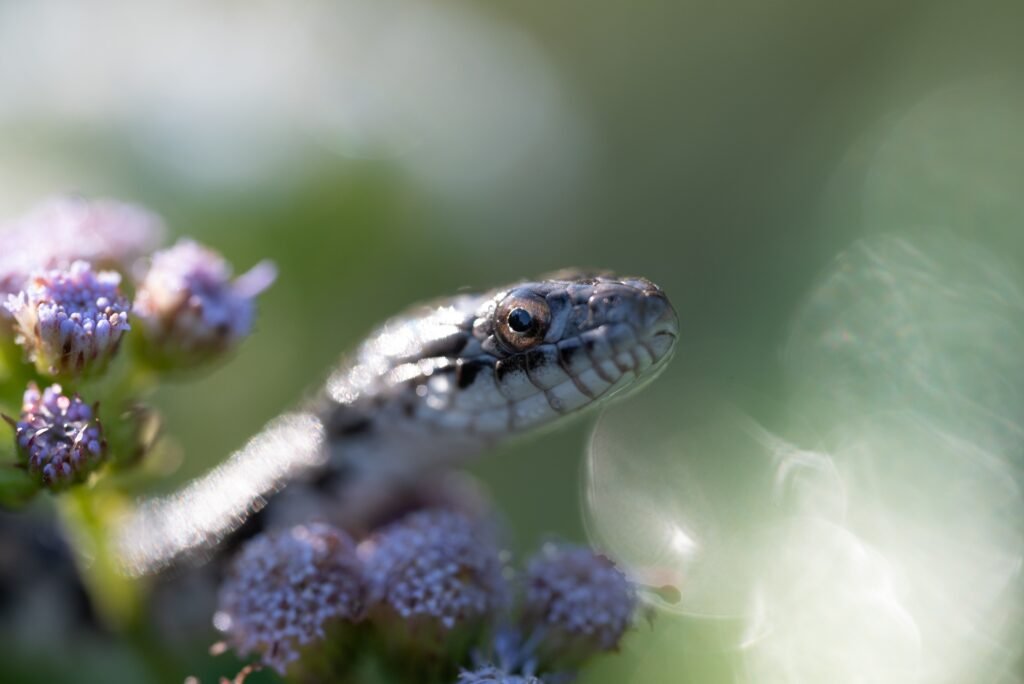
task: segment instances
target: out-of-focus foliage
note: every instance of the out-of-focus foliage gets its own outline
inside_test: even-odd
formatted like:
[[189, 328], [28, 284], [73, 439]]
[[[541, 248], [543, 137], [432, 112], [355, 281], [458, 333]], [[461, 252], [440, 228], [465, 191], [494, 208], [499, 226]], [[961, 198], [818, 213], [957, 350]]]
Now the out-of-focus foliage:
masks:
[[[864, 579], [876, 603], [851, 601], [828, 630], [807, 603], [771, 631], [751, 631], [748, 611], [668, 611], [630, 636], [621, 656], [596, 661], [582, 682], [821, 682], [851, 666], [842, 657], [877, 661], [876, 676], [933, 682], [966, 670], [976, 682], [1020, 681], [1021, 661], [1006, 663], [1001, 677], [939, 646], [964, 630], [999, 650], [1018, 616], [988, 610], [998, 598], [964, 590], [976, 557], [997, 545], [1012, 555], [1020, 536], [979, 513], [935, 508], [933, 501], [988, 501], [1019, 513], [1013, 489], [1022, 473], [1018, 414], [985, 422], [989, 433], [963, 432], [970, 415], [946, 401], [945, 387], [963, 377], [965, 398], [986, 415], [1019, 397], [1013, 358], [1012, 298], [1024, 261], [1024, 55], [1018, 43], [1024, 7], [1008, 2], [604, 2], [520, 0], [514, 3], [390, 0], [218, 2], [8, 1], [0, 9], [0, 210], [11, 217], [47, 194], [69, 190], [138, 200], [165, 216], [173, 230], [198, 237], [241, 265], [271, 256], [281, 271], [238, 358], [200, 378], [163, 387], [155, 398], [180, 446], [180, 465], [162, 486], [172, 487], [219, 461], [266, 421], [307, 394], [374, 323], [418, 300], [571, 265], [607, 267], [648, 276], [668, 291], [680, 315], [683, 337], [674, 363], [635, 410], [673, 418], [701, 399], [692, 388], [711, 385], [765, 432], [728, 433], [739, 413], [720, 413], [712, 445], [741, 455], [775, 434], [819, 494], [844, 463], [843, 483], [871, 480], [880, 498], [859, 501], [847, 490], [849, 536], [833, 517], [786, 530], [796, 564], [764, 567], [765, 611], [787, 608], [784, 577], [805, 569], [819, 596]], [[490, 484], [524, 551], [547, 534], [585, 538], [577, 492], [590, 424], [505, 447], [473, 468]], [[50, 604], [38, 606], [36, 622], [1, 642], [2, 681], [146, 681], [135, 655], [107, 640], [60, 644], [61, 658], [39, 659], [30, 646], [54, 648]], [[848, 295], [859, 323], [885, 313], [888, 337], [948, 361], [903, 368], [889, 345], [839, 361], [819, 351], [822, 297], [838, 304]], [[892, 579], [891, 559], [918, 551], [910, 524], [933, 525], [938, 515], [958, 540], [982, 530], [981, 546], [960, 546], [963, 561], [915, 593]], [[740, 468], [741, 459], [705, 467], [719, 487], [694, 485], [680, 501], [731, 515], [716, 530], [750, 526], [767, 472]], [[896, 298], [916, 292], [902, 285], [886, 293], [884, 278], [925, 272], [991, 306], [966, 323], [954, 298], [917, 319], [918, 304], [903, 314], [927, 327], [900, 328]], [[905, 369], [885, 409], [912, 407], [945, 420], [946, 437], [905, 414], [864, 426], [864, 407], [837, 400], [836, 382], [879, 390], [868, 373]], [[162, 648], [205, 682], [225, 666], [203, 655], [211, 633], [184, 636]], [[641, 462], [669, 439], [683, 420], [632, 441], [630, 457]], [[999, 460], [981, 469], [950, 444], [952, 431]], [[975, 345], [988, 350], [999, 383], [957, 362], [978, 358]], [[837, 650], [811, 662], [792, 656], [810, 636]], [[858, 640], [858, 624], [880, 624], [873, 605], [886, 611], [873, 641]], [[925, 545], [918, 562], [949, 560], [939, 546]], [[914, 244], [957, 248], [912, 258]], [[895, 513], [907, 525], [886, 528], [878, 511]], [[852, 291], [842, 288], [843, 263], [855, 269]], [[928, 394], [936, 367], [951, 372]], [[949, 467], [922, 471], [933, 455]], [[1006, 558], [993, 556], [992, 577], [999, 574]], [[865, 278], [872, 262], [889, 272]]]

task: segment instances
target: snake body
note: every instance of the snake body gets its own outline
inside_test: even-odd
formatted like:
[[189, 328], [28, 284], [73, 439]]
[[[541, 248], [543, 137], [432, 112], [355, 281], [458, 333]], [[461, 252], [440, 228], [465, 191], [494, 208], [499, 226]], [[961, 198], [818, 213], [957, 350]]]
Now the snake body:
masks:
[[127, 572], [140, 575], [163, 568], [185, 554], [212, 547], [258, 512], [278, 523], [333, 511], [343, 519], [344, 511], [370, 505], [371, 494], [387, 483], [410, 481], [440, 467], [466, 461], [501, 440], [557, 424], [653, 378], [670, 359], [678, 332], [678, 318], [663, 290], [646, 279], [568, 271], [475, 294], [463, 294], [419, 306], [391, 319], [368, 337], [353, 357], [330, 375], [322, 392], [306, 410], [279, 417], [219, 467], [172, 495], [145, 502], [123, 522], [117, 534], [122, 561]]

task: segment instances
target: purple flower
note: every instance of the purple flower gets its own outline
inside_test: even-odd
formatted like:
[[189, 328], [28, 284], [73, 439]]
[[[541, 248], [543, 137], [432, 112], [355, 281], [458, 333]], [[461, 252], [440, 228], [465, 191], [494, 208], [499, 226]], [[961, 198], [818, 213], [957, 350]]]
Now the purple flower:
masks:
[[456, 627], [475, 626], [490, 618], [506, 601], [507, 591], [498, 550], [491, 536], [479, 524], [463, 514], [441, 510], [426, 510], [413, 513], [387, 527], [363, 547], [367, 553], [371, 603], [376, 615], [396, 617], [410, 632], [427, 631], [441, 636]]
[[598, 652], [614, 650], [631, 624], [637, 605], [635, 588], [610, 560], [584, 547], [548, 545], [528, 563], [525, 578], [524, 616], [528, 627], [539, 631], [544, 636], [540, 649], [562, 662], [584, 659]]
[[229, 575], [220, 590], [214, 625], [224, 633], [229, 644], [241, 655], [259, 654], [263, 663], [282, 674], [302, 655], [304, 648], [321, 644], [327, 639], [327, 630], [336, 625], [357, 622], [363, 614], [365, 590], [363, 570], [351, 538], [344, 532], [325, 524], [313, 523], [274, 533], [259, 535], [248, 542], [234, 562]]
[[150, 349], [158, 360], [165, 363], [198, 363], [225, 353], [251, 332], [255, 311], [255, 297], [271, 285], [277, 275], [271, 262], [262, 262], [246, 273], [233, 280], [230, 266], [219, 254], [191, 240], [183, 239], [169, 249], [156, 253], [138, 288], [133, 314], [138, 319]]
[[460, 675], [456, 684], [544, 684], [541, 680], [535, 677], [531, 677], [511, 675], [502, 670], [492, 666], [485, 666], [472, 671], [463, 671]]
[[29, 359], [34, 362], [40, 373], [52, 375], [78, 375], [88, 370], [101, 370], [118, 349], [123, 333], [129, 329], [127, 314], [129, 303], [119, 292], [120, 275], [114, 272], [94, 272], [88, 262], [73, 262], [68, 270], [53, 270], [34, 274], [20, 294], [8, 296], [5, 308], [14, 318], [17, 340], [25, 349]]
[[133, 261], [158, 246], [164, 231], [161, 219], [142, 207], [107, 199], [88, 200], [78, 197], [55, 197], [44, 201], [0, 231], [0, 243], [4, 244], [0, 257], [0, 294], [12, 294], [21, 290], [32, 273], [39, 270], [62, 269], [79, 260], [90, 262], [98, 266], [124, 269]]
[[15, 438], [19, 454], [25, 463], [29, 472], [49, 488], [58, 489], [82, 481], [105, 460], [106, 451], [100, 423], [96, 418], [94, 408], [84, 403], [77, 394], [66, 396], [60, 385], [55, 384], [41, 392], [32, 382], [24, 394], [22, 412], [18, 421], [7, 419], [15, 429]]

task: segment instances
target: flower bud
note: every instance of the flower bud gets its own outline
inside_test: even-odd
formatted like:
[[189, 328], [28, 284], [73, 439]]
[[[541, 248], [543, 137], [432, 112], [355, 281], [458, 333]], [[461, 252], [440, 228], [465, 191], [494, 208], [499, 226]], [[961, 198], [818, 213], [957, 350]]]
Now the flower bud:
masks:
[[106, 444], [103, 438], [101, 425], [95, 416], [95, 409], [84, 403], [77, 394], [66, 396], [60, 385], [55, 384], [42, 391], [32, 382], [24, 394], [23, 405], [19, 420], [7, 419], [15, 430], [15, 438], [19, 456], [30, 474], [47, 487], [57, 490], [82, 481], [102, 463], [106, 456]]
[[230, 266], [219, 254], [191, 240], [183, 239], [169, 249], [156, 253], [138, 288], [133, 314], [140, 323], [149, 355], [159, 365], [195, 365], [222, 355], [235, 347], [252, 330], [256, 296], [270, 286], [277, 274], [271, 262], [263, 262], [232, 281]]
[[540, 662], [549, 666], [574, 667], [600, 652], [615, 650], [632, 621], [637, 605], [635, 588], [620, 570], [607, 558], [584, 547], [547, 545], [528, 563], [524, 579], [525, 591], [523, 612], [526, 631], [540, 636], [538, 654]]
[[365, 593], [363, 569], [352, 541], [344, 532], [325, 524], [313, 523], [255, 537], [244, 546], [220, 590], [214, 625], [225, 634], [227, 642], [242, 656], [258, 654], [264, 664], [281, 673], [301, 671], [312, 663], [318, 668], [326, 661], [342, 666], [328, 651], [351, 645], [348, 630], [362, 617]]
[[22, 346], [41, 374], [74, 376], [103, 369], [118, 349], [124, 332], [129, 329], [127, 310], [130, 304], [119, 292], [120, 274], [104, 271], [94, 272], [88, 262], [76, 261], [66, 270], [55, 270], [36, 273], [18, 295], [9, 295], [4, 307], [14, 318], [18, 344]]

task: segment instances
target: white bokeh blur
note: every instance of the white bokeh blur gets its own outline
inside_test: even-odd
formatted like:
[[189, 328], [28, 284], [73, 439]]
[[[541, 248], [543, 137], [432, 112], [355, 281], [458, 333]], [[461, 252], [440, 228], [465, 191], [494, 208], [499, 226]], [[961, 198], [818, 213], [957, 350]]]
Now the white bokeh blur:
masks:
[[175, 182], [206, 190], [279, 186], [316, 170], [323, 159], [368, 157], [394, 164], [427, 192], [459, 206], [499, 202], [543, 211], [548, 204], [568, 202], [581, 180], [590, 143], [580, 112], [571, 105], [571, 84], [563, 83], [540, 49], [526, 34], [466, 3], [427, 3], [402, 0], [285, 1], [273, 0], [239, 3], [107, 0], [85, 3], [66, 0], [0, 4], [0, 129], [12, 143], [0, 157], [0, 208], [6, 215], [22, 210], [39, 196], [96, 182], [89, 175], [104, 173], [106, 158], [80, 168], [65, 158], [40, 157], [44, 137], [71, 142], [98, 136], [118, 141], [136, 163]]
[[[979, 150], [961, 138], [1020, 135], [1020, 121], [1004, 115], [1003, 101], [965, 97], [965, 93], [997, 93], [974, 86], [929, 98], [873, 138], [872, 154], [861, 170], [863, 236], [836, 257], [794, 312], [778, 364], [786, 379], [769, 426], [757, 423], [730, 388], [677, 385], [656, 388], [629, 404], [612, 407], [599, 421], [586, 463], [585, 511], [592, 540], [615, 555], [648, 587], [651, 604], [689, 619], [730, 618], [743, 626], [729, 644], [743, 662], [742, 681], [760, 684], [943, 684], [1016, 682], [1024, 637], [1024, 496], [1021, 485], [1024, 468], [1024, 289], [1021, 269], [989, 246], [992, 238], [1019, 232], [1024, 199], [978, 158]], [[967, 104], [987, 116], [965, 116], [959, 106]], [[845, 167], [837, 177], [852, 183], [859, 177]], [[985, 161], [1014, 154], [1004, 150]]]

